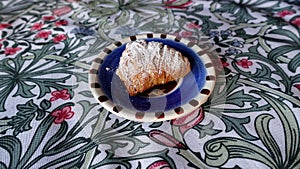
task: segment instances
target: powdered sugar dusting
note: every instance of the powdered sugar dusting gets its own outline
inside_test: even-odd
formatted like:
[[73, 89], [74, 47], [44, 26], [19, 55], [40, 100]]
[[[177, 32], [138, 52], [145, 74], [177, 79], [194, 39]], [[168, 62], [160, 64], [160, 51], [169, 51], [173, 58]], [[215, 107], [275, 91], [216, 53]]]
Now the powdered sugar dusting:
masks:
[[[129, 85], [134, 84], [135, 89], [137, 84], [132, 81], [139, 75], [139, 82], [143, 82], [143, 79], [147, 79], [151, 73], [152, 74], [156, 73], [159, 75], [165, 73], [172, 76], [172, 80], [176, 80], [186, 74], [190, 71], [188, 59], [182, 56], [182, 54], [174, 49], [167, 46], [159, 42], [147, 42], [143, 40], [138, 40], [127, 44], [125, 50], [122, 54], [122, 56], [120, 59], [119, 66], [116, 72], [119, 77], [125, 82]], [[143, 85], [142, 83], [138, 85]]]

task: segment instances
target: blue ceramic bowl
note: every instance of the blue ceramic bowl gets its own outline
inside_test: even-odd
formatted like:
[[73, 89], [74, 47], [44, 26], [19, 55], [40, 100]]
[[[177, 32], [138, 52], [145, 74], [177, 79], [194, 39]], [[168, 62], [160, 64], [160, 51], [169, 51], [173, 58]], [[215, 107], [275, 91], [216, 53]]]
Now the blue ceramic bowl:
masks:
[[[131, 120], [148, 122], [153, 121], [158, 121], [174, 119], [187, 114], [198, 108], [202, 104], [206, 101], [213, 89], [215, 82], [215, 71], [212, 63], [207, 54], [203, 54], [202, 49], [196, 45], [184, 39], [170, 35], [162, 34], [148, 34], [144, 35], [139, 35], [126, 38], [109, 46], [102, 51], [97, 58], [95, 58], [90, 70], [89, 78], [90, 88], [94, 96], [100, 103], [103, 107], [115, 114]], [[152, 97], [150, 96], [129, 96], [129, 95], [123, 83], [116, 74], [115, 72], [118, 67], [121, 56], [126, 47], [126, 43], [137, 40], [138, 39], [142, 39], [148, 42], [153, 41], [162, 43], [180, 52], [187, 57], [191, 65], [191, 72], [187, 74], [184, 78], [180, 79], [174, 89], [169, 92], [162, 95]]]

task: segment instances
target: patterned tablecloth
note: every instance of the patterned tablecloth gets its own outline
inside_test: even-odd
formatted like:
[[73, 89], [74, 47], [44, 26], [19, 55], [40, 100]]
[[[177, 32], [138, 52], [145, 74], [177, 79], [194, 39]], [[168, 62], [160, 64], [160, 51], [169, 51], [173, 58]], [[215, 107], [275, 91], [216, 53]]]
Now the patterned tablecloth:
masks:
[[[295, 169], [300, 167], [300, 135], [299, 131], [300, 109], [300, 0], [232, 0], [228, 1], [218, 0], [209, 1], [199, 0], [33, 0], [1, 0], [0, 6], [0, 168], [20, 169], [37, 168], [60, 168], [143, 169], [232, 168], [260, 168]], [[88, 75], [90, 65], [99, 52], [112, 42], [129, 36], [146, 33], [155, 33], [172, 34], [203, 46], [202, 38], [217, 52], [217, 57], [212, 58], [216, 63], [215, 68], [218, 73], [216, 86], [209, 100], [189, 116], [163, 122], [143, 123], [126, 120], [111, 113], [100, 106], [89, 90]]]

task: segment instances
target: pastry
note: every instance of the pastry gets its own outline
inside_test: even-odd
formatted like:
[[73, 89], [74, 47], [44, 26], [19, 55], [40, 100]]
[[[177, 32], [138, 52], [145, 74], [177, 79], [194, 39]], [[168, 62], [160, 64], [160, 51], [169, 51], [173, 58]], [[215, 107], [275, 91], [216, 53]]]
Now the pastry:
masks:
[[126, 45], [126, 49], [124, 50], [120, 59], [119, 66], [116, 73], [119, 77], [124, 83], [127, 89], [130, 96], [134, 96], [147, 90], [155, 86], [167, 83], [171, 81], [175, 81], [183, 77], [190, 72], [190, 63], [187, 57], [183, 56], [180, 52], [163, 44], [159, 42], [148, 42], [148, 43], [144, 40], [136, 40], [138, 41], [131, 42]]

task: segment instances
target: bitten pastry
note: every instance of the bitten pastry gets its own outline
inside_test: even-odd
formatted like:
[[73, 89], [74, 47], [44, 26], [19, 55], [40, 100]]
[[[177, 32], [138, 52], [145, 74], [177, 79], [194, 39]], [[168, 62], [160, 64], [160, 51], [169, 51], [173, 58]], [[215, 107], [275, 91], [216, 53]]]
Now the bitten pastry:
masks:
[[134, 96], [147, 90], [157, 85], [163, 84], [180, 79], [186, 75], [190, 72], [190, 63], [187, 57], [185, 57], [179, 52], [174, 49], [167, 46], [159, 42], [148, 42], [148, 43], [144, 40], [138, 40], [127, 44], [125, 49], [121, 56], [118, 69], [117, 68], [116, 73], [124, 83], [127, 89], [130, 96]]

